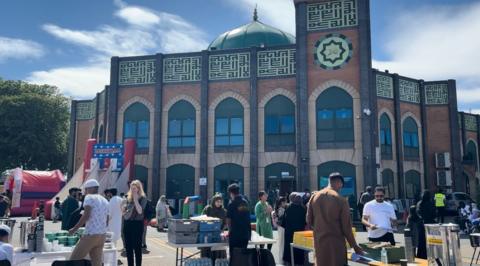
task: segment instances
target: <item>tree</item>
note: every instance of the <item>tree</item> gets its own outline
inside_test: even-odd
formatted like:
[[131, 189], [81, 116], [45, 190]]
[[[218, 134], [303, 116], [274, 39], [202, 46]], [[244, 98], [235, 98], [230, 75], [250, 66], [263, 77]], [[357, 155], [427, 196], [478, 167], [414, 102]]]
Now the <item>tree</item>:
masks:
[[36, 85], [21, 81], [4, 80], [0, 79], [0, 172], [7, 169], [23, 166], [24, 169], [37, 169], [41, 170], [54, 169], [66, 170], [67, 154], [67, 140], [69, 116], [69, 99], [62, 95], [56, 87], [48, 85]]

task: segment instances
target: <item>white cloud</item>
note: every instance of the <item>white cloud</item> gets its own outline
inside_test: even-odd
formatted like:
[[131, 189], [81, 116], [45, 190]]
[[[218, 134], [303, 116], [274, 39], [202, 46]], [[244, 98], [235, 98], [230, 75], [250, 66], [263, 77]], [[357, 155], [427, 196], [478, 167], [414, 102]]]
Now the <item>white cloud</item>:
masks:
[[126, 7], [122, 8], [115, 13], [115, 15], [125, 20], [129, 23], [135, 25], [146, 27], [152, 26], [157, 24], [161, 21], [158, 15], [148, 9], [135, 6], [130, 7]]
[[258, 14], [259, 20], [267, 24], [285, 31], [294, 35], [295, 35], [295, 8], [292, 0], [264, 0], [260, 1], [256, 0], [229, 0], [230, 4], [236, 7], [240, 8], [244, 11], [246, 16], [250, 19], [253, 17], [253, 10], [257, 4]]
[[82, 99], [91, 97], [103, 89], [104, 85], [109, 83], [109, 66], [105, 64], [100, 63], [96, 64], [81, 66], [56, 68], [44, 71], [36, 71], [30, 74], [30, 76], [26, 79], [30, 82], [38, 84], [52, 84], [60, 88], [64, 94], [76, 98], [80, 98]]
[[457, 93], [460, 107], [480, 101], [480, 54], [478, 50], [480, 46], [480, 39], [479, 35], [480, 29], [480, 3], [475, 2], [469, 5], [451, 6], [431, 6], [420, 9], [404, 10], [397, 12], [398, 16], [392, 20], [388, 28], [390, 33], [387, 37], [388, 41], [381, 47], [389, 56], [387, 61], [373, 60], [373, 66], [381, 70], [385, 69], [404, 75], [427, 80], [434, 80], [457, 79]]
[[205, 39], [206, 35], [203, 31], [180, 16], [164, 12], [158, 12], [141, 6], [130, 6], [120, 0], [113, 0], [118, 9], [114, 12], [114, 16], [118, 17], [124, 22], [124, 26], [103, 25], [93, 30], [70, 29], [53, 24], [46, 24], [42, 26], [43, 30], [55, 37], [84, 49], [86, 54], [85, 61], [81, 65], [61, 67], [48, 70], [32, 72], [27, 79], [32, 82], [39, 83], [49, 83], [57, 86], [65, 93], [72, 96], [81, 97], [93, 96], [97, 92], [103, 89], [104, 85], [108, 84], [109, 78], [109, 57], [114, 56], [128, 56], [154, 54], [159, 52], [170, 53], [199, 51], [207, 48], [208, 43]]
[[5, 61], [3, 60], [10, 59], [37, 58], [42, 57], [45, 53], [44, 48], [38, 43], [33, 41], [27, 40], [10, 38], [6, 37], [0, 37], [0, 61]]

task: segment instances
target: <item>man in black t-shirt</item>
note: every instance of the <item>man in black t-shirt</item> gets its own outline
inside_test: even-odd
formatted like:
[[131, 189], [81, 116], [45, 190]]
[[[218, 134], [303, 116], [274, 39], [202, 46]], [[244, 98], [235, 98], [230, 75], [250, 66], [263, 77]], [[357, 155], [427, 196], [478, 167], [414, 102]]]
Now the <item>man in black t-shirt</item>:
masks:
[[251, 237], [250, 216], [248, 201], [239, 193], [239, 186], [236, 184], [232, 184], [228, 187], [228, 191], [231, 200], [228, 206], [227, 211], [227, 223], [229, 230], [229, 239], [230, 255], [230, 259], [232, 259], [233, 249], [236, 248], [247, 248], [248, 244]]

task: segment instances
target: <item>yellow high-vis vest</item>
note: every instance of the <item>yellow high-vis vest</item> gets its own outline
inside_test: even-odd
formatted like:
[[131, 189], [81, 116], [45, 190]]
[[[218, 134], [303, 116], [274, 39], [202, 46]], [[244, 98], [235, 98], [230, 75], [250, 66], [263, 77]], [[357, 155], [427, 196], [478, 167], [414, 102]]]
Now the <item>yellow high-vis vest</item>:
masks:
[[435, 201], [435, 206], [438, 207], [445, 207], [445, 201], [444, 203], [445, 197], [445, 195], [441, 193], [436, 193], [434, 197]]

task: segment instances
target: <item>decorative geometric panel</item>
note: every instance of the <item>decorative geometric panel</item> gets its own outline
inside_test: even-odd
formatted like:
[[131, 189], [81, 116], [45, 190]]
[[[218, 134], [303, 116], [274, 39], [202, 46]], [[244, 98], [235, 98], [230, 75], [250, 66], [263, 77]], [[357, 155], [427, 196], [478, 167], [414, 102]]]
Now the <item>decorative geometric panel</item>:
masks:
[[465, 129], [469, 131], [477, 131], [477, 121], [475, 116], [473, 115], [468, 114], [464, 114]]
[[271, 77], [276, 76], [295, 75], [296, 71], [295, 64], [295, 57], [296, 49], [281, 49], [283, 50], [266, 51], [262, 51], [258, 52], [257, 59], [258, 67], [257, 65], [258, 73], [258, 77]]
[[168, 58], [164, 59], [163, 64], [163, 80], [165, 83], [176, 82], [193, 82], [201, 80], [201, 59], [200, 55], [195, 57], [188, 57]]
[[439, 104], [448, 104], [448, 88], [447, 84], [427, 84], [424, 86], [425, 90], [425, 98], [426, 104], [434, 105]]
[[250, 77], [250, 53], [234, 53], [236, 54], [231, 54], [211, 55], [209, 58], [209, 79], [212, 80], [238, 79]]
[[376, 88], [377, 96], [382, 97], [393, 99], [393, 81], [392, 77], [384, 75], [377, 74], [376, 77]]
[[95, 116], [96, 109], [95, 102], [97, 101], [87, 101], [83, 102], [77, 102], [76, 105], [76, 120], [90, 120], [94, 118]]
[[135, 85], [150, 84], [155, 83], [155, 60], [150, 60], [125, 61], [120, 61], [119, 68], [119, 85]]
[[357, 7], [356, 0], [340, 0], [338, 1], [330, 1], [322, 3], [309, 4], [307, 7], [307, 27], [308, 31], [319, 30], [357, 26], [358, 22], [357, 13]]
[[98, 100], [99, 104], [98, 109], [99, 109], [99, 113], [104, 113], [106, 100], [106, 92], [105, 90], [103, 91], [99, 94], [99, 102]]
[[333, 34], [328, 34], [316, 42], [314, 50], [314, 57], [315, 63], [325, 69], [330, 70], [335, 70], [340, 68], [344, 66], [351, 59], [353, 51], [353, 47], [351, 41], [345, 36], [341, 34], [331, 33]]
[[416, 103], [420, 103], [420, 98], [419, 87], [418, 83], [412, 81], [401, 79], [400, 78], [399, 83], [400, 100], [410, 102]]

